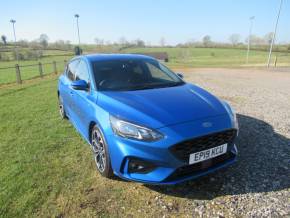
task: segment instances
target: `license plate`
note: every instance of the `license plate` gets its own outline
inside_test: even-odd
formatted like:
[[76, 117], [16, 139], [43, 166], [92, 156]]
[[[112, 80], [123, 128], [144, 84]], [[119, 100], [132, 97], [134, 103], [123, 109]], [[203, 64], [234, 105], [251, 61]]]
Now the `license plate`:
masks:
[[194, 153], [190, 154], [189, 160], [189, 164], [193, 164], [210, 159], [221, 155], [225, 153], [226, 153], [227, 149], [227, 144], [225, 144], [209, 149]]

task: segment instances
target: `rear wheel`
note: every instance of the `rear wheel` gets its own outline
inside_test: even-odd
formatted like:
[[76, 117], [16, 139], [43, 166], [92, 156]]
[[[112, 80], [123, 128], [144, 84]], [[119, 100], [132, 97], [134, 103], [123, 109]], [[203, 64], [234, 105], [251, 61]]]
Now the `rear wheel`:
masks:
[[62, 119], [67, 119], [67, 116], [64, 108], [63, 101], [62, 97], [60, 96], [58, 96], [59, 106], [59, 112]]
[[103, 176], [107, 178], [112, 178], [113, 176], [113, 171], [112, 171], [110, 158], [107, 145], [103, 135], [99, 128], [95, 125], [92, 129], [91, 134], [91, 144], [95, 162], [97, 169], [100, 173]]

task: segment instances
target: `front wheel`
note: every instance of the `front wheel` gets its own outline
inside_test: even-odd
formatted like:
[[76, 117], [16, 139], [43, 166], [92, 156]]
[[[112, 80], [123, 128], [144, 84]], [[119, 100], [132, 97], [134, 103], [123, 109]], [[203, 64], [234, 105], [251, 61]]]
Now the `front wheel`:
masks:
[[110, 158], [107, 145], [103, 135], [99, 128], [95, 125], [92, 130], [91, 133], [91, 144], [93, 152], [95, 162], [97, 169], [100, 173], [103, 176], [107, 178], [112, 178], [113, 176], [113, 171], [112, 171]]
[[58, 96], [59, 108], [59, 113], [62, 119], [67, 119], [67, 116], [64, 108], [63, 101], [62, 97], [60, 96]]

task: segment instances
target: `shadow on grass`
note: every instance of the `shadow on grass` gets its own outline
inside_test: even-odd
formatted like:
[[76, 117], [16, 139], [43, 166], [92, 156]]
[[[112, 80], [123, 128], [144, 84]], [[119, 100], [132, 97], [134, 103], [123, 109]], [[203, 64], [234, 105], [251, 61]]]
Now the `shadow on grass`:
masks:
[[275, 132], [272, 126], [261, 120], [251, 117], [239, 114], [238, 117], [240, 128], [239, 136], [236, 143], [239, 151], [238, 160], [235, 164], [228, 168], [216, 172], [196, 180], [172, 186], [162, 186], [144, 185], [148, 188], [164, 194], [191, 199], [212, 199], [219, 196], [266, 192], [277, 191], [290, 188], [290, 139], [287, 138]]

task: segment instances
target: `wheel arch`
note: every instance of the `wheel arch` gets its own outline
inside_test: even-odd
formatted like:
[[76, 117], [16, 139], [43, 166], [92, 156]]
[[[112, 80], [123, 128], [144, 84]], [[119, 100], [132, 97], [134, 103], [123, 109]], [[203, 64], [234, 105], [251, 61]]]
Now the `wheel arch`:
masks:
[[90, 144], [91, 142], [91, 132], [94, 126], [98, 124], [94, 121], [92, 121], [89, 123], [88, 133], [88, 137]]

